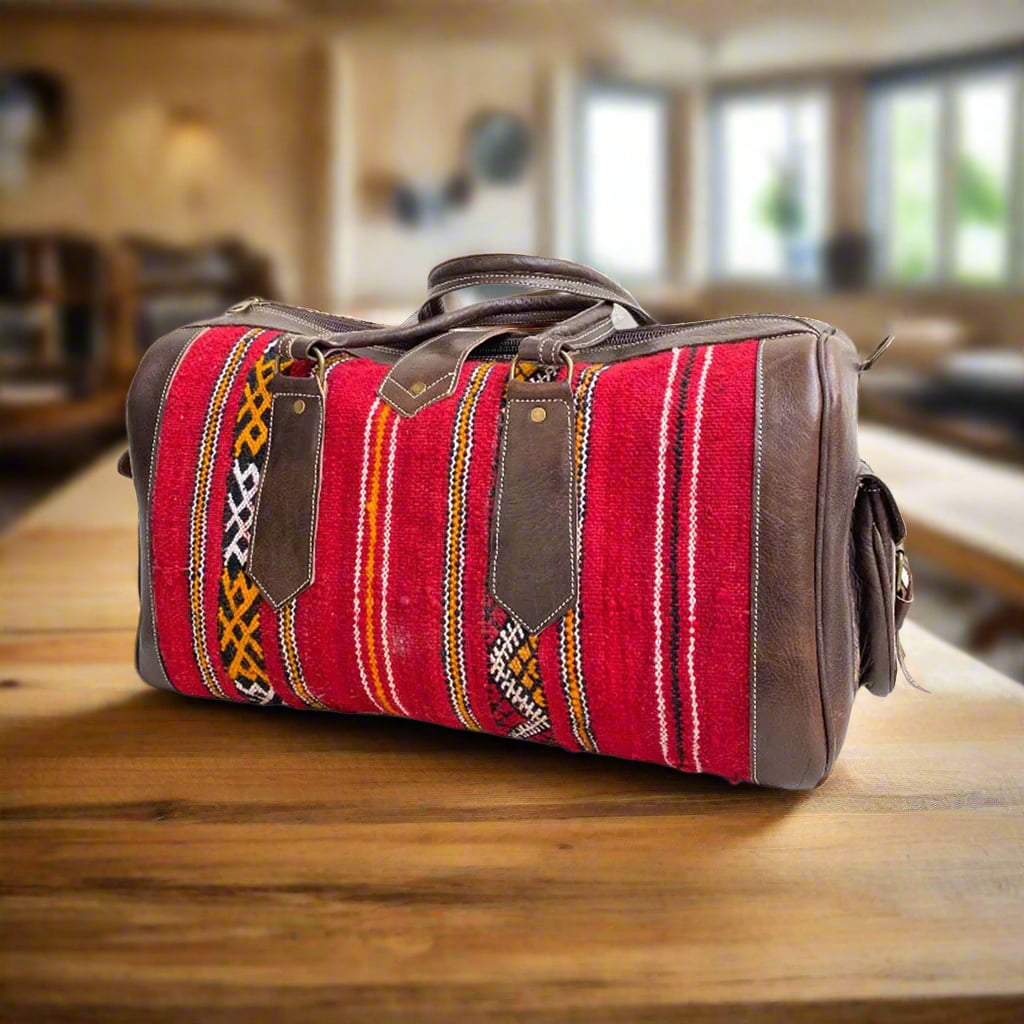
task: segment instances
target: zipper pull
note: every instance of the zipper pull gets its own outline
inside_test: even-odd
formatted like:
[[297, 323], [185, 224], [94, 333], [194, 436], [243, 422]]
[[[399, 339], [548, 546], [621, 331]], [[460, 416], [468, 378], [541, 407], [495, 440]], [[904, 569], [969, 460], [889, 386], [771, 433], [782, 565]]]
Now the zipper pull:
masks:
[[228, 307], [225, 313], [233, 314], [246, 312], [255, 306], [261, 304], [265, 301], [262, 297], [254, 296], [240, 301]]

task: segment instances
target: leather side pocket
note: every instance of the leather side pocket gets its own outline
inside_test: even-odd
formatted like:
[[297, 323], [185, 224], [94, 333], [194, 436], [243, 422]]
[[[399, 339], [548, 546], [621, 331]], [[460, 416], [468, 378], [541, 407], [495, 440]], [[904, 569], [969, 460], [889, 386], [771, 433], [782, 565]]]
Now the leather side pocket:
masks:
[[886, 697], [894, 688], [898, 663], [897, 633], [905, 613], [897, 597], [905, 526], [892, 494], [883, 482], [863, 462], [858, 477], [858, 490], [853, 520], [852, 543], [853, 576], [856, 588], [860, 663], [857, 681], [875, 695]]

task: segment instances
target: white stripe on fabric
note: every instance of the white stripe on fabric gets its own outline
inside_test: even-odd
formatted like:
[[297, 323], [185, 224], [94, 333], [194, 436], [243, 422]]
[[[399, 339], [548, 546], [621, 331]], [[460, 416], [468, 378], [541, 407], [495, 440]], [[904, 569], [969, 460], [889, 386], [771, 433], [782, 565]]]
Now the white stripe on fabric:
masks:
[[402, 704], [397, 692], [392, 669], [388, 621], [388, 590], [392, 525], [394, 469], [398, 430], [401, 421], [399, 417], [392, 416], [393, 424], [389, 440], [386, 468], [386, 492], [382, 534], [381, 597], [381, 608], [380, 612], [382, 645], [386, 681], [395, 705], [402, 714], [408, 717], [408, 712]]
[[698, 525], [697, 520], [701, 432], [707, 378], [715, 348], [707, 345], [696, 397], [689, 504], [689, 533], [687, 549], [689, 639], [687, 653], [687, 669], [689, 681], [692, 729], [691, 743], [696, 771], [701, 773], [700, 748], [700, 725], [697, 701], [697, 687], [694, 663], [696, 642], [696, 589], [695, 568]]
[[664, 685], [664, 666], [662, 604], [666, 476], [668, 444], [668, 427], [675, 381], [681, 349], [675, 348], [672, 354], [663, 399], [658, 444], [657, 469], [657, 500], [655, 517], [653, 618], [654, 628], [654, 677], [658, 717], [659, 735], [662, 757], [666, 764], [670, 764], [669, 743]]

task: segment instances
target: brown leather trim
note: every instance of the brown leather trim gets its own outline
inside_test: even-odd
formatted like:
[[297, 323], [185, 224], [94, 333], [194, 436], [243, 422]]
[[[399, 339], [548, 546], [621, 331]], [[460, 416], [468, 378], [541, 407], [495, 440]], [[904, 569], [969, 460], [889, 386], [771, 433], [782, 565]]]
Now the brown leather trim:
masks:
[[[301, 308], [292, 312], [267, 304], [193, 323], [190, 328], [231, 325], [284, 330], [295, 336], [292, 351], [296, 358], [304, 357], [308, 348], [315, 343], [323, 352], [345, 351], [378, 363], [395, 364], [409, 351], [409, 343], [417, 343], [459, 326], [465, 310], [459, 310], [423, 323], [389, 328], [372, 325], [347, 332], [332, 332], [314, 325], [304, 317]], [[615, 331], [607, 340], [588, 350], [587, 359], [595, 362], [610, 363], [652, 355], [683, 345], [702, 345], [801, 335], [817, 336], [818, 328], [814, 322], [803, 318], [771, 314], [755, 314], [694, 323]], [[541, 295], [525, 295], [488, 303], [496, 312], [478, 316], [472, 327], [499, 326], [504, 322], [519, 327], [521, 320], [552, 313], [550, 297]], [[561, 309], [566, 317], [579, 310]]]
[[582, 311], [543, 332], [524, 338], [518, 350], [519, 359], [550, 365], [556, 364], [561, 360], [563, 351], [567, 349], [585, 349], [597, 346], [602, 341], [616, 332], [611, 313], [614, 307], [605, 302]]
[[291, 377], [277, 374], [268, 386], [272, 395], [267, 448], [254, 514], [248, 574], [276, 610], [310, 585], [314, 577], [314, 557], [320, 485], [324, 408], [324, 397], [316, 377]]
[[828, 326], [818, 337], [818, 370], [823, 403], [819, 455], [819, 479], [817, 507], [816, 586], [818, 609], [818, 658], [828, 755], [827, 767], [830, 772], [844, 740], [857, 687], [857, 640], [854, 633], [855, 605], [849, 550], [859, 462], [856, 437], [858, 354], [849, 338]]
[[537, 633], [571, 607], [576, 595], [576, 541], [575, 486], [572, 450], [573, 396], [568, 381], [537, 383], [515, 380], [509, 382], [501, 435], [493, 518], [490, 584], [493, 597], [531, 633]]
[[378, 396], [402, 416], [411, 417], [430, 405], [452, 395], [456, 390], [463, 365], [470, 354], [489, 338], [505, 333], [503, 328], [454, 330], [426, 340], [404, 354], [386, 375], [378, 390]]
[[859, 649], [858, 683], [877, 696], [886, 696], [894, 688], [898, 661], [897, 634], [910, 601], [901, 601], [897, 592], [897, 550], [906, 535], [903, 520], [890, 490], [862, 461], [853, 520], [852, 549]]
[[126, 417], [132, 475], [139, 509], [139, 572], [140, 614], [136, 646], [136, 668], [143, 680], [155, 687], [170, 690], [174, 689], [166, 673], [159, 651], [153, 606], [150, 536], [150, 514], [154, 469], [166, 398], [178, 366], [191, 345], [203, 333], [202, 329], [181, 328], [162, 337], [147, 350], [134, 377], [127, 400]]
[[819, 436], [822, 412], [815, 338], [806, 335], [762, 341], [758, 353], [756, 407], [751, 568], [751, 775], [756, 783], [790, 789], [806, 789], [818, 783], [826, 772], [827, 754], [818, 671], [815, 561]]
[[[457, 388], [462, 368], [469, 355], [490, 339], [510, 332], [525, 333], [521, 327], [494, 327], [483, 329], [457, 329], [427, 340], [403, 355], [384, 378], [377, 394], [401, 415], [410, 417], [432, 404], [452, 395]], [[564, 350], [587, 349], [614, 333], [613, 306], [602, 302], [539, 332], [524, 337], [519, 346], [518, 355], [521, 360], [549, 364], [560, 362]]]

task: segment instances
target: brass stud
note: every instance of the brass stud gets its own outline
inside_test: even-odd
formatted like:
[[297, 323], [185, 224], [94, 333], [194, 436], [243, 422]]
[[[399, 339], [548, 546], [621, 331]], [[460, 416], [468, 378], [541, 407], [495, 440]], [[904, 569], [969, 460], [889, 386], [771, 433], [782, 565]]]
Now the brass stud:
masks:
[[530, 415], [531, 420], [535, 423], [540, 423], [544, 422], [547, 416], [546, 410], [540, 406], [536, 406], [531, 410]]
[[413, 395], [417, 396], [423, 393], [426, 389], [426, 384], [421, 381], [417, 381], [411, 384], [410, 390]]
[[293, 406], [293, 410], [295, 414], [300, 415], [305, 411], [306, 405], [305, 401], [300, 398], [294, 402]]

